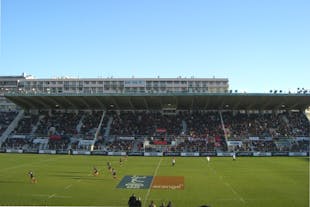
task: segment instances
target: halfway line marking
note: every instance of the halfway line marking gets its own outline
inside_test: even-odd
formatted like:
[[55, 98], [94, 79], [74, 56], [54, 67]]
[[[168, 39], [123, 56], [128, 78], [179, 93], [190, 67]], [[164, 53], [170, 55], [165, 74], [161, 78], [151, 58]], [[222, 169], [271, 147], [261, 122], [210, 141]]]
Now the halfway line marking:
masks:
[[159, 161], [157, 166], [155, 170], [153, 175], [153, 179], [151, 183], [150, 188], [148, 190], [143, 203], [147, 203], [146, 202], [150, 193], [151, 187], [153, 183], [154, 179], [154, 178], [157, 174], [159, 167], [163, 158], [162, 157]]

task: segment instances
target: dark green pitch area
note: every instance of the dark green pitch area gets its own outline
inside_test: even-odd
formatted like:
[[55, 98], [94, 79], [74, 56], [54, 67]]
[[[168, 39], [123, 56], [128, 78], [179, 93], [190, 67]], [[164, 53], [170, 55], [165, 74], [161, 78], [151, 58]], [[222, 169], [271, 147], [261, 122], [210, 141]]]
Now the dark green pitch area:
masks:
[[[177, 157], [175, 167], [171, 166], [171, 157], [130, 157], [120, 166], [119, 157], [100, 156], [41, 155], [29, 154], [10, 154], [0, 153], [0, 205], [22, 205], [93, 206], [126, 207], [129, 196], [133, 193], [141, 197], [144, 207], [153, 199], [158, 207], [162, 201], [167, 203], [170, 199], [175, 207], [197, 207], [204, 204], [213, 207], [241, 207], [245, 206], [256, 207], [281, 207], [285, 206], [304, 207], [309, 207], [309, 157], [239, 157], [234, 162], [230, 157], [222, 158], [212, 157], [209, 164], [205, 157]], [[185, 190], [178, 190], [141, 189], [137, 190], [116, 188], [121, 179], [124, 175], [175, 176], [185, 176]], [[109, 160], [117, 172], [118, 179], [114, 179], [106, 167]], [[31, 169], [39, 181], [35, 184], [31, 183], [27, 174]], [[99, 176], [92, 176], [92, 170], [95, 165], [100, 172]]]

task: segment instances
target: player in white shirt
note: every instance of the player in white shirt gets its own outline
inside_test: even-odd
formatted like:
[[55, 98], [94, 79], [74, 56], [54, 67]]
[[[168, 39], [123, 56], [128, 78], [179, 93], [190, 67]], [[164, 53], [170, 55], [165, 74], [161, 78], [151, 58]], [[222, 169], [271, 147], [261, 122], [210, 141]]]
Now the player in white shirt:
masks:
[[236, 159], [236, 153], [233, 153], [232, 157], [234, 162]]
[[172, 166], [174, 166], [176, 162], [176, 159], [174, 157], [172, 160]]
[[206, 158], [209, 163], [210, 161], [210, 156], [207, 156]]

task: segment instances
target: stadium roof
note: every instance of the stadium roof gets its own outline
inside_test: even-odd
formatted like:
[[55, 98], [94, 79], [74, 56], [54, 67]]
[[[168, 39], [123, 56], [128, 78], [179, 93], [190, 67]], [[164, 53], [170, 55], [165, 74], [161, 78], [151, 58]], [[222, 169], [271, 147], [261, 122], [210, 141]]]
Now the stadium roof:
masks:
[[170, 93], [158, 93], [154, 94], [140, 93], [122, 94], [118, 93], [108, 94], [63, 94], [65, 93], [59, 94], [23, 94], [9, 93], [4, 95], [5, 97], [16, 104], [26, 109], [55, 109], [59, 108], [68, 109], [124, 109], [134, 109], [138, 110], [143, 109], [160, 109], [165, 108], [188, 109], [211, 110], [228, 109], [263, 110], [286, 109], [300, 109], [304, 110], [310, 106], [310, 94], [277, 94], [255, 93]]

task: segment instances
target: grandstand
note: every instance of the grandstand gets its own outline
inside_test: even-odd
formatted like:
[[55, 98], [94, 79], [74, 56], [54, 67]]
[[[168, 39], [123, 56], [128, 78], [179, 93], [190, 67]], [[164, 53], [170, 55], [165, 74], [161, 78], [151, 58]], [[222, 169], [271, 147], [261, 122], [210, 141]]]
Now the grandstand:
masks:
[[161, 78], [147, 79], [139, 78], [115, 79], [111, 78], [103, 79], [37, 79], [21, 78], [16, 81], [16, 86], [9, 89], [1, 86], [5, 98], [18, 106], [15, 110], [1, 110], [0, 144], [2, 152], [61, 153], [67, 153], [70, 149], [76, 154], [125, 154], [162, 153], [166, 155], [179, 155], [186, 153], [190, 156], [219, 155], [229, 156], [233, 151], [243, 155], [292, 155], [305, 156], [309, 153], [310, 125], [305, 111], [310, 105], [310, 93], [232, 93], [228, 87], [228, 79], [222, 78], [180, 78]]

